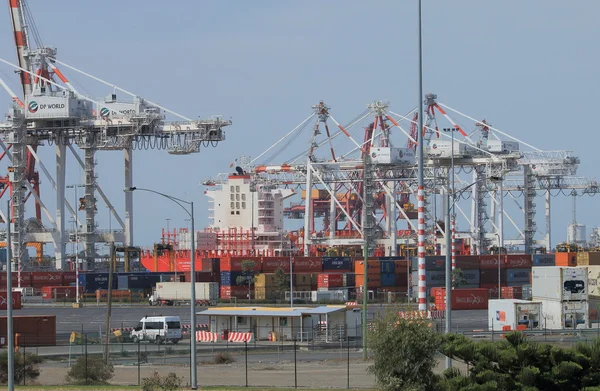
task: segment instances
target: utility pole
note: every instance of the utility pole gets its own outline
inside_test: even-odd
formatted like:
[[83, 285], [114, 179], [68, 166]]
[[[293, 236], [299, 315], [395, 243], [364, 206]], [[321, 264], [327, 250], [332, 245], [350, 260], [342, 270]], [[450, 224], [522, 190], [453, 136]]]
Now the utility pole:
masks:
[[363, 174], [363, 209], [362, 216], [363, 240], [364, 267], [363, 276], [363, 297], [362, 320], [362, 339], [363, 357], [364, 361], [368, 359], [367, 344], [368, 294], [368, 262], [372, 231], [373, 224], [372, 211], [373, 202], [372, 198], [373, 194], [373, 188], [370, 174], [369, 153], [364, 151]]
[[109, 275], [108, 281], [107, 304], [106, 330], [105, 353], [105, 360], [107, 364], [109, 363], [110, 341], [110, 324], [112, 305], [112, 296], [113, 274], [114, 265], [116, 262], [116, 250], [114, 242], [111, 242], [110, 247]]

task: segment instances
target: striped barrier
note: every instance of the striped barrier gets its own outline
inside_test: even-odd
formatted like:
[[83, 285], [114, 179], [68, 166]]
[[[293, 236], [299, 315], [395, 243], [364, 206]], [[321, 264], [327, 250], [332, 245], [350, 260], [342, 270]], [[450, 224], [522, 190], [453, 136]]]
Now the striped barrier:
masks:
[[347, 307], [355, 307], [359, 306], [358, 302], [346, 302], [345, 305]]
[[217, 342], [218, 338], [218, 333], [214, 332], [204, 331], [197, 331], [196, 334], [196, 340], [200, 342]]
[[253, 334], [250, 332], [232, 332], [230, 331], [228, 335], [228, 341], [231, 342], [250, 342]]
[[398, 314], [400, 318], [405, 319], [444, 319], [445, 315], [445, 311], [437, 310], [431, 311], [400, 311]]

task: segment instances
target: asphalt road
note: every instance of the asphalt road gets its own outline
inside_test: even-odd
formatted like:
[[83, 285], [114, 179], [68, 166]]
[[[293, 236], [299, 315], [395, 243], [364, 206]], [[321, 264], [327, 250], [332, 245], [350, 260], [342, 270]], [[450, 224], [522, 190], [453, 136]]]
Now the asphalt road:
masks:
[[[68, 338], [71, 332], [80, 332], [98, 334], [100, 330], [104, 330], [106, 323], [106, 306], [98, 306], [94, 304], [90, 304], [81, 308], [77, 309], [60, 305], [54, 306], [27, 307], [20, 310], [15, 310], [13, 315], [57, 315], [57, 337], [59, 341]], [[133, 327], [145, 316], [179, 316], [184, 324], [190, 324], [190, 314], [189, 307], [183, 306], [168, 307], [130, 306], [113, 305], [111, 317], [111, 328]], [[459, 332], [468, 332], [479, 329], [487, 330], [487, 310], [452, 311], [452, 330]], [[388, 307], [380, 305], [371, 305], [369, 309], [368, 317], [372, 318], [385, 311]], [[208, 323], [208, 316], [197, 315], [197, 324]], [[437, 328], [444, 329], [444, 319], [433, 320]], [[0, 311], [0, 316], [5, 316], [7, 311]]]

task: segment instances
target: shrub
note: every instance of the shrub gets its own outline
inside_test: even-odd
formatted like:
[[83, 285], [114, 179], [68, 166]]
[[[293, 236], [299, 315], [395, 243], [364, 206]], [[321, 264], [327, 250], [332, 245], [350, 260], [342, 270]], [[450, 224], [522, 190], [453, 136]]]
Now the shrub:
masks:
[[107, 384], [114, 374], [114, 369], [112, 364], [106, 364], [104, 359], [101, 357], [87, 356], [87, 369], [86, 366], [86, 357], [79, 357], [76, 362], [71, 368], [67, 374], [66, 378], [68, 382], [79, 384]]
[[[14, 382], [18, 384], [24, 380], [34, 380], [38, 378], [40, 374], [40, 370], [38, 364], [42, 363], [42, 358], [36, 354], [30, 353], [24, 353], [17, 352], [14, 356]], [[0, 383], [6, 384], [8, 380], [8, 352], [2, 352], [0, 355]]]
[[142, 379], [142, 383], [141, 385], [142, 391], [154, 391], [158, 390], [167, 391], [172, 391], [177, 390], [181, 387], [182, 379], [172, 372], [167, 375], [168, 376], [163, 377], [155, 370], [150, 377]]
[[214, 356], [214, 360], [213, 360], [215, 364], [229, 364], [235, 362], [235, 358], [231, 355], [228, 353], [218, 353]]

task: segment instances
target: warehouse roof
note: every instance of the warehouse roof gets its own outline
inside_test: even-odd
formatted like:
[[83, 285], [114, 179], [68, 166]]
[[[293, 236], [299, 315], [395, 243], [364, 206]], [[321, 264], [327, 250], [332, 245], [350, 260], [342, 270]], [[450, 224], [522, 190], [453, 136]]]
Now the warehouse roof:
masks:
[[261, 316], [284, 317], [300, 317], [304, 315], [323, 315], [347, 310], [345, 306], [323, 306], [319, 307], [238, 307], [222, 307], [208, 308], [201, 311], [197, 314], [205, 316]]

